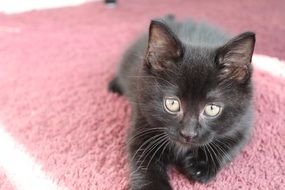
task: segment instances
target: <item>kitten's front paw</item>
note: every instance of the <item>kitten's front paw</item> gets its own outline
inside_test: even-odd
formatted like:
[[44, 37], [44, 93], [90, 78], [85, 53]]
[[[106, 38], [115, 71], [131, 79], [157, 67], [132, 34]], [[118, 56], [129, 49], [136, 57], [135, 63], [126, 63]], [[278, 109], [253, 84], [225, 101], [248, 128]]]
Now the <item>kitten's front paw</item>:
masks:
[[217, 173], [212, 170], [211, 166], [208, 165], [210, 164], [204, 161], [195, 161], [195, 162], [190, 164], [190, 168], [188, 168], [188, 172], [187, 172], [189, 177], [193, 180], [197, 181], [201, 183], [207, 183], [213, 179]]

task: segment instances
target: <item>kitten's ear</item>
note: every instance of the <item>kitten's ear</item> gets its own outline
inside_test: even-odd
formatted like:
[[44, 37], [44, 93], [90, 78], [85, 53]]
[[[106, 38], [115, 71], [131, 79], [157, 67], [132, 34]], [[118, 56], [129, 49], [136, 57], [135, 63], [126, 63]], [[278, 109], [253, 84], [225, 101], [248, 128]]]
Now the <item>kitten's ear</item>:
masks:
[[255, 34], [251, 32], [245, 32], [232, 39], [223, 46], [222, 47], [218, 49], [217, 54], [216, 60], [221, 69], [221, 77], [224, 79], [234, 79], [239, 82], [241, 83], [245, 81], [250, 77], [251, 71], [251, 61], [254, 49], [255, 43]]
[[153, 68], [157, 70], [162, 70], [173, 64], [174, 61], [182, 56], [183, 49], [181, 43], [177, 38], [175, 34], [171, 32], [171, 31], [162, 21], [154, 20], [152, 20], [150, 25], [149, 32], [149, 36], [148, 47], [146, 57], [146, 63], [149, 68]]

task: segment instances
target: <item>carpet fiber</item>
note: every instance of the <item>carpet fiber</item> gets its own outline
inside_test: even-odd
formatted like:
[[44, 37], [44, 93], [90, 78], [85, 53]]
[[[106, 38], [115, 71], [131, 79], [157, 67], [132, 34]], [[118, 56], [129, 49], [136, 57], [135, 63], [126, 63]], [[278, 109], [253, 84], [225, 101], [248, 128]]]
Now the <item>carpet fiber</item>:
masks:
[[[230, 1], [222, 0], [218, 3], [202, 1], [171, 1], [131, 0], [121, 1], [117, 8], [109, 9], [99, 3], [91, 3], [77, 7], [32, 12], [13, 15], [0, 15], [0, 126], [33, 161], [47, 178], [60, 188], [71, 190], [122, 190], [127, 188], [128, 170], [124, 144], [131, 112], [127, 99], [107, 92], [106, 87], [125, 48], [141, 31], [146, 31], [150, 18], [163, 16], [167, 13], [176, 13], [178, 18], [192, 17], [196, 20], [206, 20], [216, 24], [233, 34], [248, 30], [257, 32], [257, 44], [256, 53], [284, 59], [285, 40], [284, 35], [285, 3], [281, 1]], [[174, 189], [185, 190], [226, 190], [230, 189], [271, 190], [284, 188], [285, 182], [285, 140], [285, 97], [284, 92], [285, 78], [261, 71], [257, 67], [254, 74], [255, 90], [255, 129], [252, 141], [231, 165], [222, 170], [214, 181], [206, 185], [189, 183], [184, 177], [175, 171], [169, 171]], [[14, 168], [27, 159], [19, 156], [2, 156], [12, 154], [14, 150], [7, 150], [3, 142], [0, 158], [0, 190], [45, 188], [43, 184], [37, 184], [37, 177], [31, 181], [30, 188], [27, 186], [28, 178], [33, 178], [33, 170]], [[253, 63], [258, 66], [258, 62]]]

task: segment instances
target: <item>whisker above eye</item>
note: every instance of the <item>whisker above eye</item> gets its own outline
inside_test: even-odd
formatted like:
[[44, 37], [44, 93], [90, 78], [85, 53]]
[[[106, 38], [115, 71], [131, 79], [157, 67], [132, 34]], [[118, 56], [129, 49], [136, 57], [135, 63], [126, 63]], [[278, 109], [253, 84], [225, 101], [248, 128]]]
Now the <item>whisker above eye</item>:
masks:
[[142, 75], [134, 76], [128, 75], [130, 76], [126, 76], [131, 78], [132, 78], [132, 77], [140, 79], [148, 78], [152, 78], [156, 80], [156, 79], [161, 80], [176, 88], [177, 88], [177, 85], [174, 84], [167, 80], [160, 77], [154, 76], [146, 76]]

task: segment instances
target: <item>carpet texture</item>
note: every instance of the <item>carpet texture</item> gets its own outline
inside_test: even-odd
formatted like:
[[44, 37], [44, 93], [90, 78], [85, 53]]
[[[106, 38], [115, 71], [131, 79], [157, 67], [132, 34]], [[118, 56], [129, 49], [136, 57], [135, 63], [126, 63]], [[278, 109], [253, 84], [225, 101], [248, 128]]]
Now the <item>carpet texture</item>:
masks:
[[[106, 87], [125, 48], [141, 31], [146, 31], [150, 18], [159, 17], [171, 12], [177, 14], [178, 18], [192, 17], [196, 20], [205, 20], [218, 25], [233, 34], [248, 30], [257, 32], [257, 45], [255, 53], [285, 59], [284, 51], [285, 47], [284, 29], [285, 11], [284, 1], [230, 1], [222, 0], [218, 3], [202, 1], [144, 1], [120, 1], [118, 8], [110, 9], [99, 3], [91, 3], [77, 7], [32, 12], [14, 15], [0, 15], [0, 125], [41, 167], [43, 172], [57, 185], [68, 190], [123, 190], [127, 188], [128, 170], [124, 144], [131, 112], [127, 99], [107, 92]], [[184, 177], [175, 171], [170, 171], [171, 181], [175, 190], [226, 190], [230, 189], [275, 190], [284, 188], [285, 182], [285, 127], [285, 97], [284, 92], [285, 78], [271, 75], [256, 68], [254, 73], [255, 91], [255, 129], [252, 141], [236, 159], [233, 164], [223, 169], [214, 181], [206, 185], [189, 183]], [[22, 189], [13, 177], [19, 174], [7, 171], [3, 165], [0, 157], [0, 190]], [[10, 163], [17, 162], [22, 158], [13, 158]], [[31, 185], [36, 183], [36, 178]]]
[[1, 189], [6, 190], [14, 190], [14, 188], [8, 179], [4, 172], [5, 171], [1, 171], [0, 169], [0, 189], [3, 190]]

